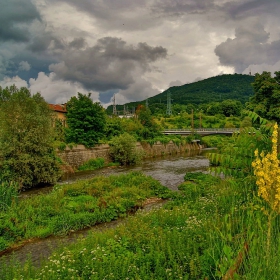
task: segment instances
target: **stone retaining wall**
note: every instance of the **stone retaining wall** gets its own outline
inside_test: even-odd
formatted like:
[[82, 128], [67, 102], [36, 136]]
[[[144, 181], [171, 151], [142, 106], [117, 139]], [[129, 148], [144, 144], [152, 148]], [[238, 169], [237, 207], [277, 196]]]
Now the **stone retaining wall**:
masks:
[[[63, 151], [58, 151], [57, 153], [60, 158], [69, 166], [74, 169], [75, 169], [90, 159], [100, 158], [104, 158], [106, 162], [110, 162], [109, 151], [109, 145], [107, 144], [96, 145], [94, 148], [86, 148], [82, 145], [77, 145], [71, 149], [68, 147]], [[181, 145], [178, 146], [171, 141], [167, 144], [163, 144], [159, 142], [155, 143], [156, 144], [151, 145], [147, 143], [137, 143], [137, 148], [144, 150], [145, 154], [145, 158], [157, 157], [159, 156], [177, 154], [184, 153], [188, 151], [197, 150], [201, 150], [202, 146], [196, 143]]]

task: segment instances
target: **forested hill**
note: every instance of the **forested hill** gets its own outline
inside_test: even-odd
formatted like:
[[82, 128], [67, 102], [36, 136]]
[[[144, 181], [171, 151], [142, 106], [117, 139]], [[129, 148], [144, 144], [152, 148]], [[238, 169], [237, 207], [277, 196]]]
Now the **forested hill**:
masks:
[[[148, 99], [148, 104], [153, 107], [156, 106], [160, 108], [166, 106], [167, 100], [167, 93], [169, 90], [171, 94], [172, 104], [198, 104], [214, 102], [219, 102], [228, 99], [238, 100], [243, 104], [248, 101], [250, 96], [254, 95], [253, 89], [251, 85], [254, 81], [254, 76], [239, 74], [225, 74], [209, 78], [203, 80], [180, 86], [174, 86], [159, 94]], [[137, 107], [138, 104], [145, 104], [145, 100], [137, 102], [133, 102], [125, 104], [127, 109], [130, 110]], [[116, 110], [120, 111], [123, 110], [124, 105], [118, 105]], [[108, 114], [112, 112], [112, 104], [107, 109]]]

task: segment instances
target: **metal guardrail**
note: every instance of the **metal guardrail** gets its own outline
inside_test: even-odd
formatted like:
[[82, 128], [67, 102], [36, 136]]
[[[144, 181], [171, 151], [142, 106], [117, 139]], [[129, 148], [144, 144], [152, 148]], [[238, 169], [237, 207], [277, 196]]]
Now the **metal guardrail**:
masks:
[[161, 132], [164, 134], [183, 134], [181, 135], [191, 134], [195, 133], [203, 135], [209, 134], [232, 134], [236, 132], [238, 133], [241, 130], [238, 128], [203, 128], [199, 129], [167, 129]]
[[162, 132], [209, 132], [207, 131], [211, 132], [215, 131], [224, 132], [235, 132], [241, 130], [238, 128], [203, 128], [199, 129], [167, 129]]

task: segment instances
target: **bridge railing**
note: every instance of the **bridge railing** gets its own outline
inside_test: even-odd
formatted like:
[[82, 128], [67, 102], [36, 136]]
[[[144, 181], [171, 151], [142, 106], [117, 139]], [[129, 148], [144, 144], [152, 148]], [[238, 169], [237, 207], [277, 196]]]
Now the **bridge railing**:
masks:
[[198, 129], [166, 129], [162, 132], [204, 132], [202, 131], [209, 132], [215, 131], [224, 132], [233, 132], [241, 130], [238, 128], [200, 128]]

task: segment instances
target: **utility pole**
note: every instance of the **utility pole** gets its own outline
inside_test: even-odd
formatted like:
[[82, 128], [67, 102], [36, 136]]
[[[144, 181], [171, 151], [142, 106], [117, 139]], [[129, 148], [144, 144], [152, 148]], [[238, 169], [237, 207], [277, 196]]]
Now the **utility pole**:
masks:
[[114, 93], [113, 100], [113, 115], [117, 115], [116, 104], [115, 94]]
[[166, 114], [170, 116], [172, 114], [171, 101], [171, 94], [169, 90], [167, 93], [167, 105]]
[[192, 130], [194, 130], [194, 112], [192, 108]]
[[202, 114], [200, 110], [200, 130], [202, 127]]

